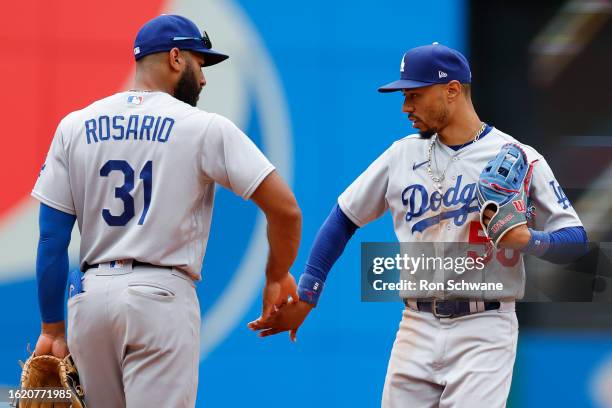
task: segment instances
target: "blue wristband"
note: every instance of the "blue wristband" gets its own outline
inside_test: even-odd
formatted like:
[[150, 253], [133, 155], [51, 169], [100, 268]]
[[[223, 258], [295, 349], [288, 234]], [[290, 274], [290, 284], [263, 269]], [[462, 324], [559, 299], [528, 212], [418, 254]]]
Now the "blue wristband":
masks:
[[298, 295], [300, 300], [309, 303], [315, 307], [321, 294], [324, 286], [324, 282], [320, 279], [309, 274], [305, 273], [300, 276], [298, 287]]
[[529, 228], [530, 234], [531, 232], [531, 237], [527, 245], [522, 250], [523, 253], [533, 255], [537, 257], [540, 257], [544, 255], [548, 249], [550, 245], [550, 233], [542, 231], [537, 231]]

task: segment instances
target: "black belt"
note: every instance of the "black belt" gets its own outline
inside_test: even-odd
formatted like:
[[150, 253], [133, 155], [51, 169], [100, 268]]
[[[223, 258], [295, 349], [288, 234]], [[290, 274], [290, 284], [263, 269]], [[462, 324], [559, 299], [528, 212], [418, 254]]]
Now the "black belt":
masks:
[[[171, 266], [166, 266], [154, 265], [149, 263], [141, 262], [133, 259], [132, 263], [132, 267], [142, 266], [153, 267], [169, 269], [173, 269], [173, 267]], [[92, 264], [92, 265], [85, 263], [85, 265], [82, 272], [86, 272], [89, 269], [94, 269], [99, 267], [99, 264]]]
[[[470, 311], [470, 301], [462, 300], [434, 300], [432, 301], [416, 300], [418, 311], [429, 312], [440, 318], [455, 318], [460, 317], [474, 313], [478, 313]], [[498, 301], [484, 301], [484, 310], [486, 311], [499, 309], [502, 304]], [[408, 300], [404, 298], [404, 303], [409, 306]]]

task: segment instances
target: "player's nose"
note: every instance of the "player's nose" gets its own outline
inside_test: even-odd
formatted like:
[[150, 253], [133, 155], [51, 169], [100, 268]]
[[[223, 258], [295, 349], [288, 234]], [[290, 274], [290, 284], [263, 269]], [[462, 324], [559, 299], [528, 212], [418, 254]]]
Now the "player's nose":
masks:
[[406, 113], [413, 113], [414, 111], [414, 106], [411, 104], [406, 100], [405, 100], [402, 107], [402, 111]]

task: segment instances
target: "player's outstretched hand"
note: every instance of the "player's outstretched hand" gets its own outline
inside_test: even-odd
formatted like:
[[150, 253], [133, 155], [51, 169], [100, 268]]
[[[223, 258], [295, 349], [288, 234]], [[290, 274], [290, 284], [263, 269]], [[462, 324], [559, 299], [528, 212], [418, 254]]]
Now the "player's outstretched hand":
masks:
[[[499, 243], [499, 246], [503, 248], [514, 249], [519, 250], [523, 248], [528, 244], [531, 234], [527, 226], [525, 225], [521, 225], [510, 230], [505, 234]], [[491, 209], [485, 209], [483, 219], [485, 226], [488, 226], [490, 219], [493, 217], [494, 213]]]
[[70, 353], [69, 352], [65, 335], [65, 326], [64, 322], [60, 322], [56, 323], [43, 323], [43, 328], [36, 344], [35, 351], [35, 356], [44, 355], [52, 355], [59, 358], [63, 358]]
[[294, 343], [297, 339], [297, 331], [313, 307], [311, 304], [301, 301], [291, 299], [288, 303], [275, 310], [268, 319], [260, 318], [248, 324], [249, 328], [254, 331], [259, 331], [259, 337], [265, 337], [280, 333], [285, 331], [289, 331], [290, 338]]
[[271, 316], [273, 312], [287, 303], [290, 298], [298, 300], [297, 287], [294, 277], [289, 273], [288, 273], [278, 280], [267, 278], [263, 291], [263, 305], [261, 317], [262, 320], [266, 320]]

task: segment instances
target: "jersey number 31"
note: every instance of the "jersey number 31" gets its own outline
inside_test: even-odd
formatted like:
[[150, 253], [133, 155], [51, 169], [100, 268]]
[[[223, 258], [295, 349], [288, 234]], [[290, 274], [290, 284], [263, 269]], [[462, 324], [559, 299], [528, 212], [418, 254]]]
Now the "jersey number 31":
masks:
[[[123, 213], [119, 215], [112, 215], [109, 209], [102, 209], [102, 217], [109, 226], [124, 226], [134, 217], [135, 213], [134, 199], [131, 194], [134, 187], [134, 170], [126, 160], [108, 160], [100, 170], [100, 176], [107, 177], [111, 172], [115, 171], [122, 172], [124, 176], [124, 185], [115, 188], [115, 197], [123, 201], [124, 207]], [[143, 180], [144, 196], [144, 207], [138, 223], [139, 225], [143, 225], [150, 205], [152, 192], [153, 165], [152, 161], [147, 161], [140, 173], [139, 178]]]

